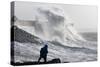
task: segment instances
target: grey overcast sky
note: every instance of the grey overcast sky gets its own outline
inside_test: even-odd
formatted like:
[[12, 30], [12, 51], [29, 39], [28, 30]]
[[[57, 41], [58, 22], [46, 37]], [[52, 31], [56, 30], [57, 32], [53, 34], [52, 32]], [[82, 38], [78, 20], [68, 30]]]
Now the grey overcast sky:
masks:
[[48, 4], [44, 3], [40, 3], [28, 2], [18, 2], [20, 1], [17, 2], [16, 0], [15, 5], [15, 17], [16, 15], [19, 19], [26, 20], [32, 20], [33, 18], [34, 13], [33, 15], [34, 11], [33, 13], [34, 9], [34, 7], [40, 5], [38, 6], [43, 5], [48, 7], [50, 6], [54, 7], [53, 6], [57, 7], [55, 6], [62, 8], [64, 10], [65, 14], [69, 16], [69, 17], [74, 23], [75, 28], [79, 31], [82, 32], [97, 32], [98, 17], [98, 11], [97, 13], [98, 9], [97, 6], [94, 6], [90, 5], [92, 6], [88, 5], [89, 6], [83, 5], [78, 5], [64, 4], [52, 4], [48, 3], [50, 4], [46, 3]]

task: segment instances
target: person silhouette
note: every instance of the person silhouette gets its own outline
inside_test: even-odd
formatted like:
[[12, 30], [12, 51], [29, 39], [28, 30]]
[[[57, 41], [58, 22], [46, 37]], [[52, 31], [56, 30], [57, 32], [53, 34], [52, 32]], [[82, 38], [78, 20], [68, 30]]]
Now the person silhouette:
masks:
[[40, 56], [38, 60], [38, 64], [42, 58], [44, 59], [44, 63], [48, 62], [47, 61], [48, 48], [48, 45], [46, 44], [45, 43], [44, 47], [41, 48], [40, 52]]

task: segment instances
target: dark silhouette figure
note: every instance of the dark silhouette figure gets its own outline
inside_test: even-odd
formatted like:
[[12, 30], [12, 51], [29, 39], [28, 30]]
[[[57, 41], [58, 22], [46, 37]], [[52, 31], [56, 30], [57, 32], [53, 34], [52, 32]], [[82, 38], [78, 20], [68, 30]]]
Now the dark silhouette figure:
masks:
[[47, 61], [48, 48], [48, 45], [45, 45], [45, 46], [41, 48], [40, 53], [40, 58], [39, 56], [38, 63], [39, 63], [42, 58], [44, 59], [44, 63], [48, 62]]

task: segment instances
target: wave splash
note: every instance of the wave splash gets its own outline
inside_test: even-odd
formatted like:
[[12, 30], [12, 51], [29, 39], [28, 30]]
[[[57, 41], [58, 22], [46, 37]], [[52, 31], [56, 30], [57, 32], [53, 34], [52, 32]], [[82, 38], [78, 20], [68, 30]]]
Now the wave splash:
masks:
[[34, 20], [30, 21], [32, 20], [27, 21], [29, 20], [25, 21], [27, 20], [18, 20], [15, 22], [15, 26], [16, 25], [20, 28], [26, 31], [39, 37], [43, 40], [51, 41], [55, 40], [66, 44], [67, 41], [71, 40], [75, 41], [79, 40], [84, 41], [86, 40], [81, 36], [80, 36], [74, 27], [74, 23], [72, 23], [72, 22], [68, 16], [68, 15], [65, 14], [63, 9], [55, 7], [51, 7], [47, 8], [44, 7], [40, 8], [42, 7], [36, 7], [38, 8], [34, 9], [33, 15], [34, 13]]

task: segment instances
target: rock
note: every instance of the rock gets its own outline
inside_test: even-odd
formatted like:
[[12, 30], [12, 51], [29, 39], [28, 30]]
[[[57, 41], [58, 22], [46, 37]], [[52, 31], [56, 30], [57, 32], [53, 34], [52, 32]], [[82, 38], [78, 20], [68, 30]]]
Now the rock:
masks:
[[48, 62], [55, 63], [61, 63], [61, 60], [58, 58], [54, 59], [53, 59], [50, 61]]
[[31, 65], [44, 64], [50, 64], [57, 63], [61, 63], [61, 60], [58, 58], [54, 58], [56, 59], [53, 59], [45, 63], [46, 62], [40, 62], [38, 63], [37, 61], [31, 62], [27, 62], [21, 63], [17, 62], [17, 63], [12, 62], [11, 65], [16, 66], [27, 65]]

